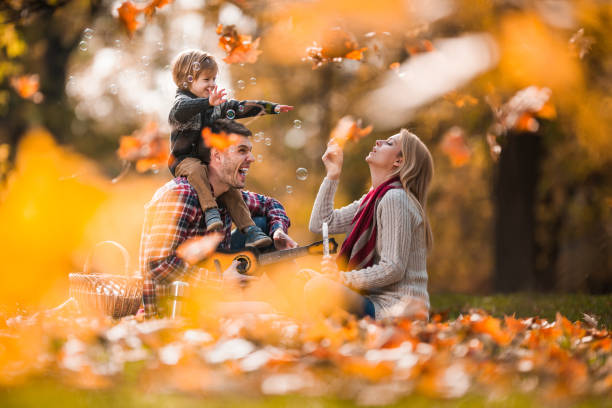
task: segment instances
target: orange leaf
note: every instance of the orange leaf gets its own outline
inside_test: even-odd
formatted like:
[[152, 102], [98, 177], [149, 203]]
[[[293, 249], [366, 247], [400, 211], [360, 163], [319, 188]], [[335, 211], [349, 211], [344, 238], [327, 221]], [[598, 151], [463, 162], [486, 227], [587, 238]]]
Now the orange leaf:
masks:
[[342, 148], [348, 140], [357, 141], [370, 134], [373, 129], [374, 128], [370, 125], [365, 128], [361, 128], [360, 120], [356, 121], [350, 116], [345, 116], [340, 119], [338, 123], [331, 133], [331, 140], [334, 140]]
[[472, 153], [467, 144], [464, 132], [461, 128], [454, 126], [449, 129], [444, 135], [441, 144], [441, 151], [448, 156], [451, 162], [452, 166], [457, 167], [463, 166], [469, 162]]
[[357, 49], [350, 52], [345, 55], [344, 58], [348, 59], [357, 60], [362, 60], [363, 58], [363, 52], [368, 49], [365, 47], [363, 48]]
[[216, 250], [217, 246], [223, 240], [224, 235], [220, 233], [211, 233], [206, 235], [192, 238], [185, 241], [177, 248], [176, 252], [179, 258], [180, 258], [190, 265], [194, 265], [205, 259]]
[[501, 328], [500, 321], [499, 319], [487, 316], [477, 321], [472, 323], [472, 328], [476, 333], [480, 333], [489, 335], [495, 342], [503, 346], [508, 345], [511, 341], [513, 336], [506, 332]]
[[234, 134], [229, 135], [224, 132], [218, 133], [213, 133], [210, 128], [204, 128], [202, 131], [202, 136], [207, 147], [216, 149], [221, 151], [225, 150], [234, 144], [238, 141], [238, 137]]
[[39, 88], [39, 77], [36, 73], [32, 75], [25, 75], [11, 78], [11, 85], [22, 98], [27, 99], [31, 98], [38, 92]]
[[160, 167], [166, 164], [169, 156], [169, 149], [166, 136], [159, 131], [158, 126], [156, 122], [150, 122], [142, 129], [138, 129], [128, 136], [121, 136], [120, 143], [117, 153], [118, 157], [124, 160], [136, 162], [136, 167], [137, 171], [142, 172]]
[[117, 9], [119, 18], [124, 25], [130, 35], [139, 27], [140, 23], [136, 20], [137, 16], [143, 11], [137, 7], [130, 1], [126, 1]]
[[220, 36], [218, 45], [228, 54], [224, 60], [227, 64], [237, 63], [255, 63], [259, 55], [262, 51], [258, 50], [259, 42], [259, 38], [253, 41], [251, 36], [239, 34], [233, 25], [224, 26], [219, 24], [216, 30], [217, 34]]
[[389, 67], [390, 70], [395, 70], [395, 71], [399, 70], [400, 66], [400, 63], [398, 62], [394, 62], [390, 64]]

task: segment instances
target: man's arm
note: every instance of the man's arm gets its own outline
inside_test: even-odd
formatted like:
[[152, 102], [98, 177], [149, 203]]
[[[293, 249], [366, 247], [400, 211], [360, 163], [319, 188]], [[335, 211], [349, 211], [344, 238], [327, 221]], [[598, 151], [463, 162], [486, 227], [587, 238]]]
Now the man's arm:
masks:
[[251, 217], [262, 216], [266, 217], [269, 234], [271, 237], [277, 229], [281, 229], [286, 234], [290, 225], [290, 220], [282, 204], [273, 198], [264, 195], [242, 190], [243, 197], [251, 214]]
[[223, 117], [226, 117], [228, 110], [233, 110], [237, 119], [257, 116], [267, 114], [276, 114], [290, 111], [294, 108], [291, 106], [283, 105], [267, 101], [255, 100], [242, 100], [242, 101], [231, 99], [222, 104]]
[[166, 284], [178, 279], [190, 272], [190, 268], [176, 254], [176, 248], [188, 238], [194, 226], [198, 203], [197, 197], [189, 185], [179, 185], [167, 192], [147, 210], [147, 220], [149, 227], [148, 233], [144, 245], [145, 267], [150, 277], [157, 283]]

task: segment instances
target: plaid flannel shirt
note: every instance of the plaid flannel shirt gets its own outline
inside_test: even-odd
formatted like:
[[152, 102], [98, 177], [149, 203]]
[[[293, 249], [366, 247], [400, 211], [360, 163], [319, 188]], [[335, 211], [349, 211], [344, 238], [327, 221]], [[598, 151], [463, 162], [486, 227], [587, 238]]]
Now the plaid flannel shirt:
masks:
[[[145, 216], [140, 245], [140, 268], [143, 279], [143, 301], [146, 318], [157, 315], [157, 297], [169, 294], [170, 284], [177, 280], [199, 281], [199, 283], [220, 283], [222, 278], [215, 272], [189, 266], [182, 260], [176, 256], [176, 248], [189, 237], [206, 235], [204, 213], [200, 207], [197, 194], [185, 177], [177, 177], [158, 189], [152, 199], [145, 207]], [[283, 206], [275, 199], [251, 192], [242, 191], [243, 197], [250, 211], [252, 217], [263, 216], [267, 217], [270, 236], [278, 227], [287, 232], [290, 222]], [[225, 238], [218, 247], [228, 249], [230, 245], [232, 222], [228, 212], [224, 207], [219, 207], [224, 226]]]

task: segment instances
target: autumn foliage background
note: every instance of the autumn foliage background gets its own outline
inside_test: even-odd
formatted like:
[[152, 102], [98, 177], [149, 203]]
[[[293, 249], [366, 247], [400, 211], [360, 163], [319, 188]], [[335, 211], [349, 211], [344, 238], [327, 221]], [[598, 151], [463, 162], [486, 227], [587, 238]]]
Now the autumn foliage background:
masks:
[[[263, 99], [296, 106], [293, 112], [242, 121], [253, 131], [255, 162], [250, 171], [247, 188], [280, 199], [292, 220], [290, 235], [303, 245], [319, 238], [307, 230], [311, 207], [324, 171], [320, 158], [338, 120], [351, 114], [365, 130], [346, 140], [344, 169], [335, 206], [349, 203], [369, 189], [369, 172], [363, 160], [377, 138], [386, 138], [405, 126], [424, 140], [434, 156], [436, 172], [427, 207], [435, 240], [428, 262], [430, 293], [493, 294], [503, 292], [610, 294], [612, 287], [612, 7], [607, 1], [447, 0], [328, 1], [222, 0], [7, 0], [0, 7], [0, 316], [9, 328], [2, 332], [1, 361], [4, 385], [48, 369], [51, 360], [80, 365], [63, 380], [80, 388], [103, 388], [113, 383], [116, 373], [99, 374], [97, 337], [107, 339], [105, 347], [145, 344], [132, 354], [159, 349], [158, 361], [169, 366], [178, 353], [171, 342], [180, 342], [181, 355], [193, 357], [204, 344], [212, 355], [220, 350], [227, 327], [213, 325], [210, 334], [175, 328], [170, 322], [144, 327], [125, 321], [115, 327], [107, 321], [42, 322], [33, 326], [10, 318], [57, 306], [68, 296], [68, 273], [80, 271], [98, 241], [113, 240], [125, 246], [131, 256], [128, 273], [135, 273], [144, 205], [170, 177], [166, 164], [169, 134], [167, 116], [175, 91], [170, 72], [172, 57], [185, 48], [200, 48], [212, 53], [220, 64], [218, 83], [238, 99]], [[541, 385], [552, 398], [610, 392], [610, 335], [592, 322], [572, 324], [560, 315], [550, 320], [506, 318], [502, 321], [479, 310], [449, 323], [437, 314], [429, 326], [404, 322], [391, 328], [339, 318], [296, 330], [291, 321], [244, 320], [236, 333], [253, 343], [231, 344], [246, 355], [226, 358], [223, 374], [247, 388], [253, 386], [240, 359], [252, 352], [265, 357], [265, 371], [315, 361], [300, 378], [305, 389], [328, 384], [316, 368], [319, 361], [331, 361], [346, 383], [333, 383], [340, 389], [355, 389], [390, 377], [431, 396], [458, 397], [470, 389], [518, 388], [529, 392]], [[147, 372], [144, 382], [154, 387], [168, 381], [180, 391], [214, 387], [215, 381], [189, 382], [195, 378], [212, 379], [221, 374], [205, 365], [173, 367], [171, 381], [162, 370]], [[123, 274], [123, 258], [112, 248], [101, 247], [94, 252], [89, 270]], [[79, 344], [67, 342], [49, 354], [44, 333], [88, 338], [93, 363], [84, 362]], [[408, 393], [408, 389], [363, 387], [364, 399]], [[339, 351], [344, 342], [350, 350], [373, 351], [374, 359], [348, 357]], [[284, 350], [263, 349], [266, 341]], [[382, 350], [400, 350], [404, 359]], [[508, 350], [500, 364], [499, 350]]]

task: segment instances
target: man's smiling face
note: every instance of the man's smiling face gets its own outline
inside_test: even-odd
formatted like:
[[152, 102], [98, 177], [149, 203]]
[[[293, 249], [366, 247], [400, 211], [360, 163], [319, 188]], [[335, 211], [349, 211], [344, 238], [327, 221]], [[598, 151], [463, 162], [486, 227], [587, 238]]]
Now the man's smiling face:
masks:
[[220, 180], [230, 187], [241, 189], [245, 187], [246, 179], [251, 163], [255, 161], [252, 151], [252, 144], [247, 136], [235, 134], [231, 134], [230, 137], [235, 138], [236, 142], [220, 154]]

